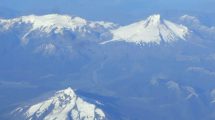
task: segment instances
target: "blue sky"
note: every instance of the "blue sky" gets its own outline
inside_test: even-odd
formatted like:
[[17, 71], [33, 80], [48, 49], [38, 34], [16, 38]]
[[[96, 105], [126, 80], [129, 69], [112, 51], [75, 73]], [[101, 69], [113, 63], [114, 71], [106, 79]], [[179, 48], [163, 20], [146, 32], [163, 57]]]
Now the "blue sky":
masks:
[[[196, 14], [198, 13], [203, 15], [210, 14], [214, 14], [215, 8], [214, 9], [215, 0], [0, 0], [0, 11], [6, 8], [11, 9], [22, 15], [29, 14], [36, 14], [57, 13], [61, 13], [66, 14], [77, 15], [88, 19], [95, 20], [104, 20], [116, 22], [120, 22], [125, 23], [133, 21], [144, 18], [149, 15], [155, 13], [159, 13], [165, 16], [172, 16], [173, 12], [175, 14], [192, 13]], [[123, 22], [122, 21], [123, 18]]]

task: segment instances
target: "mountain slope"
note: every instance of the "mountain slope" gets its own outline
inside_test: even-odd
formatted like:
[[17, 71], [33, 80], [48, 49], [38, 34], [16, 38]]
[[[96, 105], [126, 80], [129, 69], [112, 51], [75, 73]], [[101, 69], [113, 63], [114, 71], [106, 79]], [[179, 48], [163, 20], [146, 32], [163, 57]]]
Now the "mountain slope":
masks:
[[[47, 15], [38, 16], [34, 15], [24, 16], [12, 19], [0, 19], [0, 27], [1, 45], [0, 45], [3, 50], [7, 44], [13, 44], [17, 43], [16, 46], [22, 46], [19, 48], [24, 48], [34, 53], [40, 53], [44, 55], [57, 55], [59, 56], [63, 54], [70, 56], [74, 49], [74, 44], [82, 42], [86, 42], [87, 43], [92, 42], [97, 43], [95, 42], [101, 41], [109, 35], [109, 30], [117, 27], [117, 25], [109, 22], [99, 21], [88, 21], [82, 18], [73, 16], [53, 14], [49, 14]], [[6, 37], [11, 35], [11, 38]]]
[[[111, 28], [117, 25], [107, 22], [102, 21], [98, 21], [92, 22], [93, 21], [88, 21], [82, 18], [74, 16], [63, 15], [55, 14], [48, 14], [46, 15], [38, 16], [34, 15], [24, 16], [12, 19], [0, 19], [0, 24], [3, 25], [3, 28], [8, 29], [15, 26], [16, 25], [29, 24], [32, 26], [31, 31], [35, 30], [39, 30], [44, 32], [49, 33], [52, 31], [55, 31], [55, 33], [59, 33], [64, 32], [61, 30], [66, 29], [71, 30], [73, 31], [78, 30], [81, 32], [90, 32], [86, 30], [86, 27], [96, 28], [97, 27]], [[81, 29], [82, 28], [84, 29]]]
[[188, 34], [188, 28], [182, 25], [179, 25], [169, 21], [161, 19], [160, 15], [152, 15], [145, 20], [135, 23], [125, 26], [119, 28], [114, 30], [112, 30], [113, 38], [111, 41], [122, 41], [138, 43], [154, 43], [158, 44], [162, 42], [170, 42], [175, 41], [179, 39], [185, 40], [185, 38]]
[[105, 119], [105, 115], [103, 111], [95, 106], [95, 105], [89, 103], [77, 96], [71, 88], [67, 88], [67, 89], [56, 92], [54, 96], [48, 99], [36, 104], [19, 108], [18, 108], [13, 112], [16, 114], [17, 114], [21, 113], [24, 117], [24, 119], [31, 120], [39, 120], [37, 119], [46, 120], [103, 120]]
[[[110, 22], [98, 21], [88, 21], [84, 19], [79, 17], [63, 15], [53, 14], [47, 14], [49, 15], [38, 16], [34, 15], [24, 16], [12, 19], [0, 19], [0, 35], [2, 43], [2, 49], [10, 42], [14, 43], [14, 41], [19, 42], [18, 46], [34, 53], [39, 53], [44, 55], [61, 56], [63, 55], [68, 56], [74, 55], [77, 50], [79, 45], [89, 44], [87, 45], [95, 45], [98, 43], [102, 43], [104, 44], [113, 41], [123, 41], [135, 43], [139, 44], [142, 43], [152, 43], [159, 44], [162, 42], [167, 42], [167, 43], [179, 40], [185, 40], [189, 32], [188, 28], [182, 25], [179, 25], [169, 21], [161, 19], [160, 15], [153, 15], [149, 17], [145, 20], [135, 23], [126, 26], [120, 27], [116, 24]], [[9, 41], [7, 36], [13, 36]], [[4, 36], [6, 40], [4, 40]], [[83, 46], [80, 47], [83, 48]]]
[[[82, 18], [74, 16], [63, 15], [55, 14], [47, 14], [49, 15], [38, 16], [34, 15], [24, 16], [12, 19], [0, 19], [0, 31], [6, 32], [10, 30], [17, 30], [21, 37], [22, 44], [28, 44], [30, 39], [34, 37], [41, 38], [53, 36], [53, 34], [60, 35], [64, 36], [64, 34], [69, 33], [74, 35], [73, 39], [75, 38], [79, 38], [96, 37], [93, 39], [99, 39], [100, 35], [116, 27], [117, 25], [114, 24], [109, 22], [99, 21], [88, 21]], [[36, 32], [37, 34], [39, 31], [39, 34], [35, 36]]]

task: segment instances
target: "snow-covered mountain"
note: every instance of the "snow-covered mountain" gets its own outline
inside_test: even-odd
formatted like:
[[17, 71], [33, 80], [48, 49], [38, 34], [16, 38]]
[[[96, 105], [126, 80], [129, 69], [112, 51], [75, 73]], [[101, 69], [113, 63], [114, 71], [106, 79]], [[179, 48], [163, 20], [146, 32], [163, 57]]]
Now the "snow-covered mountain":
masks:
[[95, 29], [99, 27], [108, 28], [110, 29], [116, 27], [116, 25], [112, 23], [108, 22], [100, 21], [91, 22], [93, 21], [88, 21], [82, 18], [74, 16], [63, 15], [55, 14], [47, 14], [49, 15], [38, 16], [34, 15], [24, 16], [12, 19], [0, 19], [0, 25], [6, 30], [10, 29], [17, 25], [20, 25], [27, 24], [31, 25], [30, 30], [29, 32], [33, 31], [38, 30], [42, 32], [49, 33], [54, 31], [56, 33], [63, 33], [64, 30], [78, 31], [81, 32], [91, 32], [90, 29]]
[[[54, 14], [47, 14], [49, 15], [38, 16], [34, 15], [24, 16], [12, 19], [0, 19], [0, 35], [2, 39], [2, 49], [5, 43], [6, 44], [11, 41], [16, 42], [18, 46], [23, 46], [21, 47], [29, 50], [27, 51], [31, 51], [34, 53], [41, 53], [47, 55], [60, 55], [64, 54], [70, 56], [73, 50], [74, 44], [80, 41], [87, 42], [100, 42], [104, 39], [107, 39], [110, 35], [109, 31], [117, 27], [117, 25], [113, 23], [101, 21], [88, 21], [82, 18], [73, 16]], [[8, 35], [14, 37], [4, 41], [4, 35]]]
[[[131, 24], [126, 26], [120, 27], [117, 29], [111, 31], [112, 35], [113, 33], [113, 38], [111, 41], [123, 41], [137, 43], [137, 44], [142, 43], [154, 43], [158, 44], [162, 42], [170, 42], [178, 40], [185, 40], [187, 35], [189, 34], [189, 32], [188, 28], [182, 25], [179, 25], [175, 23], [171, 22], [167, 20], [161, 19], [161, 16], [159, 15], [154, 15], [150, 16], [145, 20]], [[105, 43], [110, 42], [110, 41], [106, 41], [108, 42], [103, 42]]]
[[[11, 19], [0, 19], [0, 27], [1, 25], [0, 31], [6, 31], [12, 29], [23, 27], [23, 25], [29, 25], [24, 27], [25, 28], [25, 32], [21, 34], [21, 38], [22, 44], [27, 44], [31, 38], [30, 35], [36, 31], [44, 33], [48, 36], [52, 35], [51, 33], [64, 35], [65, 31], [69, 31], [70, 33], [74, 33], [74, 37], [78, 39], [90, 39], [93, 35], [93, 39], [101, 39], [104, 41], [101, 43], [106, 43], [112, 41], [122, 41], [138, 43], [154, 43], [158, 44], [162, 42], [170, 42], [178, 40], [185, 40], [187, 35], [190, 33], [187, 27], [182, 25], [177, 24], [161, 18], [159, 14], [150, 16], [145, 20], [139, 22], [133, 23], [129, 25], [120, 27], [116, 24], [110, 22], [98, 21], [88, 21], [82, 18], [64, 15], [52, 14], [48, 15], [38, 16], [32, 15]], [[44, 37], [41, 33], [38, 36]], [[47, 45], [47, 49], [51, 45]], [[23, 31], [22, 29], [17, 31]], [[72, 39], [74, 38], [69, 38]]]
[[[143, 21], [120, 27], [108, 22], [98, 22], [88, 21], [78, 17], [74, 17], [52, 14], [53, 15], [35, 16], [28, 16], [5, 20], [1, 19], [0, 46], [0, 86], [2, 93], [8, 85], [8, 96], [4, 97], [18, 103], [35, 98], [34, 91], [40, 91], [37, 95], [57, 89], [68, 87], [76, 88], [78, 92], [83, 92], [82, 94], [78, 93], [85, 100], [95, 105], [95, 109], [101, 105], [89, 101], [98, 100], [105, 104], [102, 108], [105, 113], [105, 117], [115, 120], [128, 119], [144, 119], [159, 120], [161, 117], [166, 120], [170, 120], [174, 119], [179, 120], [209, 120], [213, 119], [215, 95], [214, 94], [215, 83], [214, 79], [215, 73], [215, 55], [213, 27], [208, 27], [197, 22], [199, 24], [190, 24], [184, 21], [196, 22], [189, 19], [189, 16], [183, 16], [181, 21], [176, 22], [184, 25], [176, 24], [167, 20], [162, 19], [159, 15], [153, 15]], [[66, 99], [58, 99], [58, 92], [54, 96], [41, 102], [17, 109], [23, 117], [36, 118], [39, 114], [42, 119], [44, 116], [53, 117], [53, 114], [57, 112], [63, 116], [68, 112], [72, 116], [73, 107], [66, 108], [66, 113], [55, 109], [64, 109], [56, 103], [63, 102], [63, 106], [70, 104]], [[18, 93], [20, 88], [24, 89], [14, 99], [11, 94]], [[7, 102], [2, 101], [0, 105], [8, 107]], [[57, 101], [50, 105], [50, 100]], [[78, 111], [75, 106], [73, 111]], [[32, 107], [36, 110], [32, 113]], [[74, 101], [79, 104], [78, 99]], [[148, 45], [138, 45], [143, 43]], [[68, 98], [73, 101], [72, 97]], [[36, 109], [40, 105], [40, 109]]]
[[[19, 51], [24, 49], [30, 52], [34, 53], [38, 53], [47, 56], [71, 56], [77, 54], [77, 50], [80, 45], [88, 44], [89, 45], [96, 45], [100, 43], [104, 44], [113, 41], [123, 41], [135, 43], [154, 44], [158, 44], [162, 42], [168, 43], [179, 40], [186, 40], [186, 36], [190, 35], [187, 27], [180, 25], [174, 23], [167, 20], [161, 19], [161, 15], [153, 15], [149, 17], [145, 20], [125, 26], [121, 27], [116, 24], [110, 22], [98, 21], [89, 21], [79, 17], [73, 16], [54, 14], [49, 14], [47, 15], [38, 16], [34, 15], [24, 16], [12, 19], [0, 19], [0, 27], [1, 45], [0, 51], [6, 46], [11, 43], [18, 47], [12, 47], [12, 49], [17, 48], [15, 51]], [[10, 36], [11, 38], [6, 37]]]
[[13, 113], [17, 118], [18, 120], [19, 116], [21, 119], [30, 120], [104, 120], [106, 119], [105, 114], [102, 110], [98, 108], [93, 104], [89, 103], [85, 101], [81, 98], [76, 95], [74, 91], [70, 88], [67, 88], [67, 89], [56, 92], [54, 96], [36, 104], [17, 108]]

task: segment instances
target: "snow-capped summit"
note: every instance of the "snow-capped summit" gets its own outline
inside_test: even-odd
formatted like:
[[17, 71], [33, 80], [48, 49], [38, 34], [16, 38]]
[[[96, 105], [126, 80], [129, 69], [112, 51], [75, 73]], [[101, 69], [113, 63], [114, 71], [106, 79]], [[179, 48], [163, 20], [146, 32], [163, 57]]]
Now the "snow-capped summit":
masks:
[[179, 25], [174, 23], [167, 20], [161, 19], [161, 16], [157, 14], [158, 15], [154, 15], [150, 16], [145, 20], [138, 22], [125, 26], [119, 28], [111, 31], [113, 35], [113, 39], [103, 43], [106, 43], [112, 41], [120, 41], [133, 42], [138, 44], [141, 43], [156, 43], [158, 44], [162, 42], [170, 42], [175, 41], [180, 39], [185, 40], [185, 38], [189, 31], [188, 28], [182, 25]]
[[105, 119], [105, 115], [103, 111], [95, 106], [94, 104], [91, 104], [85, 101], [76, 95], [74, 91], [70, 88], [67, 88], [67, 89], [56, 92], [54, 96], [48, 99], [36, 104], [28, 106], [18, 108], [13, 112], [16, 114], [20, 114], [27, 120], [39, 120], [37, 119], [46, 120], [103, 120]]
[[113, 23], [109, 22], [99, 21], [89, 21], [79, 17], [66, 15], [52, 14], [49, 14], [45, 15], [40, 15], [42, 16], [32, 15], [24, 16], [16, 18], [10, 19], [0, 19], [0, 31], [5, 31], [17, 29], [16, 31], [21, 32], [22, 36], [21, 40], [22, 44], [27, 44], [29, 41], [29, 36], [36, 31], [37, 32], [47, 33], [44, 35], [50, 35], [50, 33], [60, 34], [63, 35], [64, 31], [68, 31], [74, 34], [77, 38], [86, 37], [86, 36], [89, 38], [93, 36], [97, 35], [96, 37], [100, 38], [100, 35], [112, 29], [117, 27], [117, 25]]
[[66, 29], [72, 29], [74, 30], [75, 28], [83, 26], [87, 24], [87, 21], [79, 17], [73, 17], [65, 15], [51, 14], [47, 14], [49, 15], [38, 16], [34, 15], [24, 16], [17, 18], [5, 20], [6, 19], [2, 19], [1, 18], [0, 23], [4, 24], [3, 28], [4, 27], [8, 29], [16, 24], [28, 24], [32, 25], [31, 31], [36, 30], [40, 30], [48, 33], [55, 29], [56, 29], [55, 32], [60, 32], [63, 28]]
[[21, 17], [22, 22], [27, 23], [33, 24], [31, 25], [33, 26], [32, 30], [40, 29], [48, 33], [52, 31], [50, 30], [56, 29], [56, 32], [61, 32], [62, 29], [71, 29], [73, 30], [77, 28], [77, 27], [81, 27], [87, 24], [87, 22], [86, 20], [79, 17], [73, 17], [64, 15], [52, 14], [48, 14], [50, 15], [38, 16], [33, 15], [27, 16], [25, 16]]
[[158, 14], [154, 14], [156, 15], [149, 16], [146, 21], [148, 21], [148, 24], [155, 25], [156, 25], [160, 24], [161, 20], [161, 16]]
[[[77, 30], [75, 29], [81, 30], [81, 28], [84, 27], [91, 27], [104, 26], [104, 28], [109, 28], [115, 24], [107, 22], [102, 21], [96, 22], [88, 21], [82, 18], [74, 16], [63, 15], [55, 14], [48, 14], [46, 15], [39, 16], [35, 15], [23, 16], [18, 18], [10, 19], [0, 19], [0, 24], [6, 29], [8, 29], [12, 27], [16, 24], [28, 24], [32, 25], [31, 31], [38, 30], [48, 33], [52, 32], [53, 31], [57, 33], [61, 33], [64, 29], [71, 30]], [[86, 32], [86, 28], [84, 29], [82, 29], [82, 32]], [[107, 26], [108, 25], [110, 26]]]
[[[39, 16], [35, 15], [31, 15], [10, 19], [0, 19], [0, 33], [5, 33], [11, 36], [16, 36], [16, 39], [21, 45], [30, 51], [34, 53], [41, 53], [44, 55], [52, 55], [56, 56], [64, 54], [71, 54], [72, 50], [74, 53], [74, 49], [73, 47], [74, 41], [83, 42], [99, 42], [106, 38], [109, 38], [111, 29], [114, 29], [118, 26], [115, 24], [110, 22], [98, 21], [89, 21], [79, 17], [75, 16], [64, 15], [54, 14], [48, 14], [46, 15], [41, 15]], [[3, 42], [9, 42], [8, 41]]]

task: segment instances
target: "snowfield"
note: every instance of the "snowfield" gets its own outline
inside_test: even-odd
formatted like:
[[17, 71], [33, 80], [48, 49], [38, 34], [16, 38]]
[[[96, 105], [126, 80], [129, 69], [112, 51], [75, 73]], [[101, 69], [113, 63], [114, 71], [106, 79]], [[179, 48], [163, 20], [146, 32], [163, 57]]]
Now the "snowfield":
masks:
[[36, 104], [28, 106], [18, 108], [13, 112], [16, 114], [21, 114], [22, 117], [23, 115], [23, 119], [30, 120], [39, 120], [37, 119], [46, 120], [103, 120], [105, 119], [105, 115], [103, 111], [95, 106], [95, 105], [89, 103], [85, 101], [76, 95], [74, 91], [70, 88], [67, 88], [67, 89], [56, 92], [54, 96], [48, 99]]

